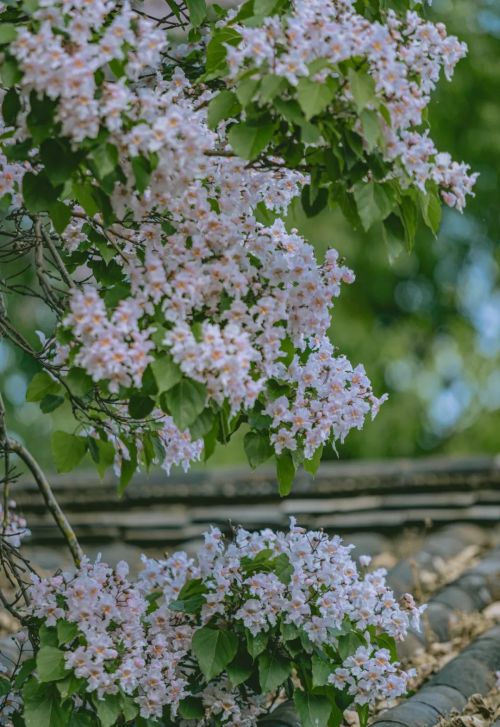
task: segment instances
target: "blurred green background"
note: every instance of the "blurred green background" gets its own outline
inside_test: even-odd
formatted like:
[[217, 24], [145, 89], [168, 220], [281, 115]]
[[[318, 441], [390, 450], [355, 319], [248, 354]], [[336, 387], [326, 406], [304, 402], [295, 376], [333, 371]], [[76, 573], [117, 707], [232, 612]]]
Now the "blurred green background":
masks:
[[[434, 0], [429, 16], [446, 23], [449, 31], [469, 43], [469, 56], [458, 65], [453, 82], [442, 81], [431, 106], [432, 135], [440, 149], [449, 151], [456, 159], [468, 162], [480, 174], [475, 195], [463, 215], [446, 211], [438, 240], [421, 230], [414, 250], [388, 250], [374, 229], [367, 236], [353, 232], [338, 215], [328, 212], [307, 220], [297, 205], [289, 221], [322, 250], [330, 245], [337, 247], [357, 276], [355, 284], [344, 289], [335, 307], [331, 329], [333, 342], [355, 363], [363, 362], [377, 392], [391, 395], [374, 423], [368, 423], [362, 432], [351, 433], [339, 452], [341, 459], [415, 456], [437, 453], [460, 455], [471, 453], [496, 453], [500, 447], [500, 201], [497, 194], [500, 169], [500, 0]], [[8, 404], [11, 429], [29, 445], [45, 466], [51, 468], [49, 430], [63, 425], [64, 412], [42, 416], [37, 405], [24, 402], [26, 385], [34, 370], [33, 363], [0, 340], [0, 383]], [[27, 330], [50, 331], [51, 322], [43, 308], [19, 299], [9, 313]], [[210, 462], [214, 466], [241, 464], [245, 462], [240, 435], [228, 448], [218, 451]]]

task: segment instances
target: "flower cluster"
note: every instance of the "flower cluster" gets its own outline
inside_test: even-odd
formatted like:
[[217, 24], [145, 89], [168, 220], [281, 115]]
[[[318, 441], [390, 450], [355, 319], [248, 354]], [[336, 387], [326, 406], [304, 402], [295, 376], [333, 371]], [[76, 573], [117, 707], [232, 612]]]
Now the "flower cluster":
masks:
[[[46, 579], [33, 578], [30, 614], [47, 628], [64, 626], [63, 652], [65, 668], [84, 681], [85, 691], [104, 701], [108, 695], [125, 694], [145, 718], [160, 718], [167, 708], [172, 719], [185, 718], [184, 700], [195, 697], [200, 709], [196, 724], [208, 724], [214, 716], [227, 725], [251, 725], [276, 702], [286, 681], [300, 690], [308, 689], [305, 679], [313, 659], [323, 664], [324, 680], [346, 694], [354, 705], [372, 704], [378, 698], [404, 694], [409, 674], [403, 671], [385, 646], [378, 645], [378, 638], [403, 640], [410, 623], [418, 627], [420, 612], [409, 595], [399, 605], [385, 583], [383, 570], [360, 573], [350, 555], [351, 547], [321, 532], [307, 532], [292, 521], [289, 533], [236, 531], [232, 542], [225, 542], [219, 530], [211, 528], [195, 560], [181, 551], [160, 562], [143, 556], [144, 567], [135, 583], [128, 578], [128, 566], [122, 562], [113, 570], [98, 560], [93, 564], [86, 560], [77, 573], [65, 573]], [[281, 675], [267, 683], [266, 646], [279, 656]], [[297, 661], [293, 643], [300, 638], [305, 648]], [[261, 694], [251, 687], [254, 672], [260, 675]], [[242, 679], [235, 677], [241, 657], [246, 670]], [[204, 639], [216, 638], [208, 647]], [[225, 643], [219, 651], [218, 639]]]
[[9, 545], [15, 548], [19, 548], [22, 540], [30, 536], [30, 531], [27, 527], [26, 520], [15, 512], [16, 505], [15, 501], [10, 500], [7, 509], [7, 513], [5, 514], [3, 503], [0, 503], [0, 538], [4, 540]]
[[[64, 132], [75, 143], [96, 135], [103, 122], [117, 148], [127, 182], [116, 183], [111, 202], [119, 218], [132, 211], [137, 223], [133, 228], [113, 224], [106, 234], [120, 254], [117, 258], [132, 292], [109, 313], [95, 282], [73, 292], [64, 325], [71, 331], [72, 341], [59, 348], [57, 360], [82, 367], [98, 382], [106, 381], [111, 394], [131, 387], [140, 388], [145, 367], [153, 361], [155, 345], [151, 338], [157, 327], [159, 309], [165, 331], [164, 344], [185, 375], [205, 385], [209, 399], [221, 405], [228, 399], [233, 415], [242, 407], [250, 410], [262, 391], [264, 404], [270, 400], [265, 383], [274, 378], [290, 384], [300, 413], [306, 406], [310, 415], [301, 426], [287, 430], [294, 451], [306, 435], [308, 454], [333, 436], [343, 438], [351, 426], [359, 426], [372, 405], [378, 407], [366, 379], [357, 387], [358, 373], [343, 359], [337, 359], [327, 339], [331, 301], [340, 293], [340, 282], [352, 282], [353, 274], [339, 262], [337, 252], [330, 250], [323, 265], [318, 265], [313, 248], [294, 231], [288, 232], [280, 218], [270, 227], [256, 221], [255, 210], [260, 203], [281, 214], [306, 180], [301, 174], [284, 170], [274, 173], [246, 169], [242, 163], [229, 157], [206, 157], [205, 151], [216, 148], [219, 137], [208, 129], [202, 96], [193, 100], [190, 84], [178, 68], [171, 81], [153, 88], [126, 83], [137, 78], [139, 60], [149, 67], [158, 65], [162, 43], [152, 23], [135, 15], [125, 2], [117, 13], [113, 4], [73, 4], [44, 1], [33, 17], [42, 23], [38, 33], [23, 29], [12, 47], [24, 73], [22, 85], [26, 95], [33, 89], [59, 101], [57, 107]], [[78, 248], [91, 227], [100, 232], [99, 220], [87, 220], [79, 209], [63, 236], [70, 252]], [[97, 102], [95, 73], [112, 59], [122, 62], [125, 76], [117, 83], [106, 83]], [[155, 153], [155, 166], [144, 194], [138, 193], [132, 158]], [[173, 232], [166, 234], [161, 224], [149, 221], [150, 214], [168, 211]], [[286, 338], [300, 354], [289, 367], [285, 366], [282, 345]], [[280, 453], [284, 427], [278, 425], [272, 439]], [[318, 390], [305, 383], [317, 371]], [[169, 423], [175, 445], [183, 435]], [[315, 352], [309, 364], [302, 364], [310, 351]], [[204, 317], [199, 334], [192, 327]], [[146, 44], [155, 50], [140, 51]]]
[[[127, 421], [126, 410], [117, 406], [116, 411], [122, 414], [122, 420], [111, 419], [108, 423], [107, 433], [109, 442], [113, 445], [115, 452], [113, 466], [115, 474], [119, 478], [124, 462], [131, 463], [132, 455], [127, 442], [133, 442], [139, 456], [143, 453], [144, 445], [143, 435], [148, 436], [151, 432], [155, 432], [157, 439], [157, 445], [160, 451], [156, 458], [168, 476], [173, 466], [181, 466], [186, 473], [193, 461], [197, 461], [201, 458], [203, 447], [203, 439], [193, 439], [188, 429], [182, 431], [177, 427], [171, 416], [164, 414], [160, 409], [153, 409], [146, 422], [134, 423], [133, 429]], [[98, 434], [90, 428], [89, 427], [88, 435]]]
[[305, 457], [311, 459], [316, 450], [330, 440], [332, 431], [335, 440], [343, 442], [348, 432], [353, 428], [361, 429], [370, 410], [373, 418], [387, 396], [377, 399], [373, 394], [362, 364], [354, 368], [344, 356], [334, 357], [332, 346], [329, 341], [323, 339], [317, 351], [313, 351], [305, 364], [301, 364], [299, 357], [295, 356], [283, 377], [286, 382], [292, 385], [295, 397], [280, 396], [267, 404], [265, 413], [272, 417], [272, 431], [271, 440], [278, 454], [285, 449], [296, 451], [298, 441], [303, 442]]
[[116, 393], [121, 385], [127, 387], [133, 385], [140, 387], [142, 376], [146, 367], [153, 359], [150, 353], [155, 346], [149, 338], [150, 330], [140, 330], [137, 322], [143, 313], [131, 298], [120, 302], [109, 320], [104, 302], [99, 296], [95, 288], [88, 286], [84, 292], [78, 290], [74, 291], [70, 305], [71, 313], [66, 320], [67, 325], [72, 326], [75, 337], [83, 344], [75, 358], [75, 363], [89, 372], [95, 381], [108, 379], [110, 391]]
[[[466, 46], [453, 36], [448, 36], [442, 23], [434, 24], [410, 10], [403, 19], [389, 9], [384, 22], [368, 20], [357, 12], [353, 0], [315, 0], [306, 3], [292, 2], [291, 10], [283, 16], [266, 17], [260, 27], [248, 27], [236, 23], [232, 26], [242, 37], [241, 43], [227, 47], [228, 60], [232, 77], [236, 80], [242, 72], [255, 68], [253, 79], [270, 72], [287, 80], [295, 88], [301, 79], [308, 77], [320, 84], [329, 78], [340, 80], [341, 115], [349, 108], [378, 110], [378, 123], [383, 130], [386, 160], [397, 162], [392, 174], [407, 184], [413, 184], [425, 191], [427, 181], [437, 185], [446, 204], [462, 210], [478, 175], [470, 174], [468, 164], [453, 162], [449, 154], [439, 153], [428, 135], [417, 130], [423, 123], [423, 115], [443, 68], [447, 79], [451, 79], [456, 63], [466, 54]], [[368, 78], [353, 73], [343, 78], [342, 63], [356, 58], [356, 65], [367, 70]], [[388, 114], [382, 113], [381, 104]]]
[[[67, 384], [61, 394], [71, 399], [70, 374], [83, 370], [93, 380], [93, 405], [77, 415], [86, 433], [114, 444], [117, 463], [134, 460], [133, 449], [146, 465], [159, 460], [166, 469], [200, 457], [203, 437], [224, 442], [240, 424], [249, 422], [251, 434], [260, 437], [256, 464], [274, 452], [294, 470], [305, 459], [316, 461], [323, 445], [334, 444], [377, 412], [385, 397], [375, 397], [363, 367], [350, 364], [330, 343], [329, 332], [333, 301], [355, 277], [333, 248], [320, 261], [311, 245], [285, 222], [293, 199], [329, 198], [321, 175], [331, 168], [330, 189], [338, 181], [366, 227], [373, 223], [373, 207], [383, 221], [390, 213], [404, 220], [401, 203], [409, 190], [416, 213], [439, 191], [445, 202], [461, 209], [476, 177], [435, 149], [428, 135], [420, 131], [424, 111], [442, 70], [449, 77], [466, 48], [439, 26], [422, 20], [413, 10], [403, 17], [381, 10], [381, 21], [367, 20], [355, 10], [353, 0], [321, 0], [280, 4], [281, 14], [238, 25], [235, 11], [222, 12], [203, 29], [194, 29], [187, 44], [178, 45], [161, 24], [126, 0], [40, 0], [33, 9], [18, 14], [6, 55], [14, 82], [2, 107], [8, 129], [2, 144], [0, 189], [33, 212], [47, 211], [53, 226], [51, 258], [70, 289], [46, 354]], [[349, 179], [348, 141], [353, 135], [362, 170]], [[155, 377], [155, 368], [173, 362], [179, 377]], [[371, 169], [367, 152], [379, 146], [382, 154]], [[156, 432], [153, 447], [147, 439], [146, 416]], [[179, 412], [188, 390], [195, 397]], [[263, 81], [256, 98], [251, 88]], [[141, 403], [125, 410], [124, 401]]]
[[[0, 199], [7, 197], [14, 208], [18, 208], [22, 206], [22, 198], [19, 192], [20, 187], [25, 170], [24, 166], [18, 163], [12, 163], [8, 161], [4, 153], [0, 152]], [[0, 122], [0, 133], [4, 133], [5, 129], [4, 124]]]
[[[22, 706], [20, 695], [14, 693], [6, 688], [2, 692], [0, 696], [0, 725], [3, 727], [12, 727], [11, 717], [15, 714], [18, 713]], [[9, 681], [11, 676], [10, 671], [5, 665], [0, 662], [0, 683], [3, 687], [3, 678], [7, 682]]]
[[[21, 63], [24, 74], [22, 85], [59, 101], [57, 114], [62, 126], [63, 134], [77, 142], [97, 136], [102, 121], [111, 132], [121, 128], [121, 115], [131, 107], [135, 99], [124, 82], [103, 82], [101, 100], [96, 99], [97, 85], [95, 72], [113, 60], [127, 60], [125, 67], [128, 79], [136, 80], [145, 69], [158, 64], [161, 52], [166, 46], [165, 36], [162, 31], [133, 13], [129, 3], [91, 2], [86, 3], [46, 0], [42, 0], [33, 16], [39, 24], [38, 32], [32, 32], [26, 28], [21, 29], [13, 47], [15, 55]], [[93, 37], [96, 31], [100, 34], [96, 43]]]

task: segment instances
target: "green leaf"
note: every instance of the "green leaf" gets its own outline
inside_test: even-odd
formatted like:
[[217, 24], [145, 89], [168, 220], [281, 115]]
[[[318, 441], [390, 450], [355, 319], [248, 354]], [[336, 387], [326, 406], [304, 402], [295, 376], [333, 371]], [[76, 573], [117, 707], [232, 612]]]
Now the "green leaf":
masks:
[[202, 595], [199, 595], [188, 598], [182, 599], [178, 599], [174, 601], [169, 604], [169, 609], [172, 611], [186, 613], [198, 613], [206, 602], [206, 599]]
[[194, 578], [187, 581], [181, 589], [179, 593], [179, 598], [185, 599], [196, 595], [205, 594], [208, 592], [208, 589], [204, 582], [202, 578]]
[[27, 208], [34, 213], [48, 211], [52, 204], [57, 201], [58, 191], [52, 185], [46, 173], [42, 172], [36, 175], [28, 171], [23, 177], [22, 188], [23, 198]]
[[368, 231], [372, 225], [376, 222], [384, 220], [391, 212], [393, 204], [388, 194], [380, 184], [359, 182], [354, 187], [354, 197], [356, 202], [358, 213], [365, 231]]
[[155, 459], [156, 455], [154, 440], [156, 437], [154, 433], [150, 431], [145, 431], [142, 435], [142, 442], [143, 446], [142, 453], [142, 458], [148, 470]]
[[150, 364], [145, 369], [142, 376], [141, 385], [141, 389], [143, 394], [154, 397], [159, 394], [159, 389]]
[[24, 661], [16, 675], [14, 682], [15, 689], [20, 689], [28, 677], [32, 674], [36, 667], [36, 657], [32, 657]]
[[185, 378], [184, 378], [162, 395], [161, 402], [165, 401], [168, 411], [181, 431], [186, 430], [195, 420], [201, 413], [205, 407], [207, 395], [206, 387], [201, 383]]
[[60, 234], [67, 228], [72, 216], [72, 212], [70, 208], [59, 200], [57, 200], [49, 206], [48, 211], [49, 215], [54, 227], [55, 231]]
[[339, 636], [337, 649], [342, 660], [343, 661], [353, 654], [354, 654], [358, 647], [363, 645], [366, 643], [364, 639], [352, 631], [344, 635]]
[[99, 211], [105, 224], [106, 225], [110, 225], [116, 220], [111, 203], [109, 195], [101, 187], [91, 187], [91, 189], [93, 196], [96, 201]]
[[57, 633], [59, 644], [61, 646], [69, 643], [75, 639], [78, 633], [78, 627], [76, 623], [69, 622], [63, 619], [59, 619], [57, 623]]
[[245, 576], [249, 576], [253, 573], [262, 572], [270, 572], [272, 569], [272, 563], [271, 558], [274, 552], [269, 548], [263, 548], [254, 557], [246, 556], [242, 558], [241, 562]]
[[50, 394], [57, 394], [61, 389], [60, 383], [56, 382], [47, 372], [43, 371], [36, 374], [31, 381], [27, 389], [26, 396], [26, 401], [31, 402], [41, 401], [44, 397]]
[[247, 106], [253, 99], [260, 84], [260, 80], [248, 77], [241, 80], [236, 90], [237, 99], [243, 107]]
[[300, 126], [304, 123], [306, 123], [305, 117], [297, 101], [292, 100], [276, 99], [274, 105], [277, 110], [281, 115], [285, 119], [290, 123]]
[[77, 712], [73, 712], [68, 727], [96, 727], [95, 719], [93, 714], [87, 711], [78, 710]]
[[207, 109], [207, 121], [209, 128], [216, 129], [220, 121], [234, 117], [241, 111], [241, 106], [234, 92], [227, 90], [223, 90], [214, 98], [210, 102]]
[[[164, 349], [165, 346], [164, 341], [165, 336], [167, 332], [166, 328], [160, 325], [156, 325], [155, 329], [151, 336], [151, 340], [155, 343], [157, 349]], [[172, 234], [176, 231], [168, 230], [167, 234]], [[164, 227], [164, 225], [161, 226]]]
[[85, 371], [85, 370], [79, 367], [72, 367], [69, 371], [66, 377], [66, 382], [74, 395], [81, 397], [86, 396], [92, 389], [94, 385], [92, 378]]
[[257, 411], [249, 412], [248, 417], [248, 422], [249, 426], [252, 430], [261, 431], [268, 431], [270, 426], [272, 423], [272, 418], [267, 415]]
[[294, 571], [294, 569], [290, 562], [288, 557], [285, 553], [281, 553], [281, 554], [277, 556], [271, 561], [273, 570], [276, 575], [283, 584], [287, 585], [289, 584]]
[[167, 4], [174, 14], [178, 19], [178, 20], [182, 20], [182, 16], [180, 12], [179, 6], [176, 0], [166, 0]]
[[112, 72], [117, 79], [122, 78], [125, 74], [125, 60], [123, 59], [113, 58], [109, 63], [109, 67]]
[[4, 677], [0, 678], [0, 697], [6, 696], [11, 690], [12, 686], [10, 680]]
[[62, 431], [55, 431], [52, 436], [52, 451], [57, 470], [60, 473], [69, 472], [77, 466], [87, 451], [87, 442], [85, 438], [67, 433]]
[[164, 354], [161, 358], [157, 359], [150, 364], [152, 370], [160, 393], [168, 391], [182, 379], [182, 372], [179, 366], [175, 363], [170, 355]]
[[0, 45], [4, 45], [13, 42], [17, 37], [17, 30], [14, 24], [10, 23], [2, 23], [0, 26]]
[[207, 13], [207, 9], [205, 0], [186, 0], [186, 4], [189, 12], [190, 22], [194, 27], [198, 27], [205, 20]]
[[65, 183], [72, 175], [79, 165], [79, 157], [72, 150], [68, 142], [56, 139], [48, 139], [42, 142], [40, 149], [40, 155], [45, 168], [46, 173], [52, 184], [56, 186]]
[[215, 415], [210, 407], [206, 407], [202, 412], [189, 427], [190, 434], [193, 440], [201, 439], [210, 432], [213, 427], [215, 419]]
[[417, 205], [411, 196], [406, 196], [402, 198], [398, 208], [399, 215], [403, 224], [407, 244], [410, 250], [413, 248], [417, 227], [418, 220], [417, 215]]
[[205, 462], [211, 457], [215, 450], [217, 445], [219, 428], [219, 421], [217, 417], [214, 421], [212, 428], [204, 437], [204, 449], [203, 456]]
[[420, 193], [420, 204], [423, 218], [425, 223], [436, 236], [440, 228], [442, 212], [442, 203], [437, 193], [432, 192], [427, 194]]
[[323, 445], [322, 445], [316, 449], [310, 459], [305, 459], [303, 463], [304, 470], [314, 476], [316, 473], [320, 465], [323, 452]]
[[200, 610], [205, 601], [204, 595], [207, 593], [207, 588], [202, 579], [198, 579], [188, 580], [179, 592], [177, 600], [170, 603], [169, 608], [175, 611], [180, 611], [188, 613], [193, 613]]
[[375, 100], [375, 84], [373, 78], [369, 75], [367, 71], [356, 71], [351, 68], [348, 73], [349, 84], [358, 112], [363, 111], [369, 103]]
[[270, 122], [264, 123], [257, 121], [247, 121], [233, 125], [228, 133], [228, 140], [236, 154], [244, 159], [251, 160], [257, 158], [262, 151], [267, 147], [273, 136], [275, 128], [274, 124]]
[[108, 694], [102, 699], [94, 697], [94, 702], [101, 727], [112, 727], [116, 722], [121, 713], [121, 698], [119, 694]]
[[130, 398], [128, 408], [129, 415], [134, 419], [144, 419], [153, 411], [155, 404], [154, 400], [150, 397], [139, 394], [133, 394]]
[[135, 456], [130, 459], [123, 459], [121, 464], [120, 477], [118, 489], [118, 494], [121, 496], [134, 475], [137, 468], [137, 457]]
[[78, 203], [82, 206], [88, 216], [92, 217], [99, 212], [99, 206], [94, 195], [94, 189], [91, 183], [86, 182], [84, 183], [73, 183], [73, 193]]
[[237, 31], [230, 27], [226, 27], [214, 32], [207, 46], [206, 55], [206, 70], [207, 74], [215, 74], [223, 71], [227, 53], [226, 44], [234, 46], [240, 42], [241, 36]]
[[235, 634], [231, 632], [207, 627], [203, 627], [195, 632], [192, 641], [192, 650], [207, 681], [209, 681], [220, 674], [234, 658], [238, 649], [238, 640]]
[[233, 686], [235, 687], [247, 681], [253, 672], [254, 666], [249, 656], [245, 651], [241, 650], [230, 664], [227, 665], [226, 670]]
[[21, 109], [21, 104], [18, 93], [15, 88], [10, 88], [8, 92], [5, 95], [2, 104], [2, 114], [6, 125], [11, 126], [15, 125], [18, 114]]
[[137, 191], [141, 194], [146, 190], [149, 185], [151, 174], [151, 166], [148, 160], [142, 156], [136, 156], [131, 159], [131, 163], [135, 178]]
[[24, 708], [23, 715], [26, 727], [67, 727], [71, 713], [71, 705], [62, 703], [58, 692], [56, 688], [39, 683], [32, 678], [24, 685], [23, 692], [23, 698]]
[[[121, 283], [123, 279], [123, 272], [120, 266], [113, 260], [106, 265], [103, 260], [94, 259], [89, 261], [89, 266], [93, 271], [97, 281], [103, 285], [104, 290], [113, 291], [117, 285]], [[119, 291], [118, 298], [110, 299], [105, 295], [104, 299], [106, 304], [111, 307], [112, 307], [114, 301], [115, 304], [121, 299], [122, 291]]]
[[38, 96], [33, 90], [30, 96], [30, 110], [26, 118], [27, 125], [33, 139], [34, 145], [40, 145], [44, 140], [54, 136], [54, 119], [57, 103], [56, 101], [45, 96]]
[[287, 85], [286, 78], [272, 74], [267, 74], [261, 81], [259, 89], [259, 98], [264, 103], [268, 103], [274, 99]]
[[27, 139], [22, 142], [19, 142], [14, 144], [10, 144], [6, 147], [2, 150], [9, 161], [25, 161], [29, 159], [31, 149], [32, 149], [32, 139]]
[[0, 71], [3, 84], [6, 88], [11, 88], [22, 79], [22, 73], [19, 67], [17, 60], [13, 58], [6, 58], [0, 65]]
[[125, 719], [127, 723], [134, 719], [138, 716], [139, 708], [134, 701], [132, 696], [121, 694], [121, 710]]
[[287, 496], [291, 492], [296, 470], [291, 455], [286, 452], [276, 456], [277, 472], [277, 476], [279, 487], [279, 493], [281, 497]]
[[307, 217], [313, 217], [317, 215], [326, 207], [328, 200], [328, 191], [325, 187], [313, 190], [310, 185], [304, 185], [301, 194], [301, 200], [302, 206]]
[[255, 16], [259, 16], [263, 17], [267, 16], [272, 15], [275, 8], [279, 1], [280, 0], [254, 0], [253, 6], [253, 11]]
[[333, 670], [331, 664], [320, 657], [314, 654], [311, 659], [312, 669], [312, 680], [313, 688], [316, 687], [325, 686], [329, 683], [328, 679]]
[[391, 656], [391, 660], [395, 662], [398, 660], [398, 655], [397, 646], [395, 638], [385, 633], [380, 633], [375, 636], [376, 642], [380, 648], [384, 648], [389, 650]]
[[297, 86], [297, 99], [305, 115], [307, 120], [320, 113], [325, 110], [332, 100], [335, 94], [335, 87], [327, 83], [319, 83], [305, 77], [301, 78]]
[[274, 650], [270, 652], [261, 654], [258, 659], [259, 679], [260, 685], [263, 693], [273, 691], [279, 687], [289, 677], [291, 670], [289, 661], [276, 653]]
[[382, 136], [378, 116], [375, 111], [363, 110], [360, 115], [363, 132], [363, 136], [366, 142], [369, 151], [372, 151], [375, 147], [381, 143]]
[[78, 678], [72, 673], [63, 680], [57, 681], [56, 686], [62, 698], [66, 699], [74, 694], [80, 693], [84, 692], [87, 684], [83, 678]]
[[115, 448], [111, 442], [90, 437], [88, 439], [89, 448], [92, 458], [96, 464], [96, 468], [101, 479], [103, 478], [107, 468], [113, 465], [115, 457]]
[[404, 239], [405, 235], [403, 226], [399, 217], [392, 213], [379, 227], [374, 227], [374, 234], [378, 233], [383, 240], [386, 248], [389, 261], [392, 266], [404, 250]]
[[[118, 151], [115, 145], [109, 143], [105, 143], [94, 149], [90, 157], [101, 180], [113, 173], [118, 163]], [[134, 163], [134, 159], [132, 159], [132, 165], [135, 174]]]
[[262, 432], [249, 432], [245, 434], [244, 441], [244, 447], [247, 458], [251, 467], [254, 469], [271, 457], [274, 451], [269, 439], [268, 433]]
[[40, 408], [43, 413], [49, 413], [55, 410], [64, 403], [65, 399], [61, 396], [52, 394], [47, 394], [40, 402]]
[[332, 710], [332, 706], [329, 700], [325, 697], [304, 692], [297, 689], [294, 693], [294, 701], [298, 714], [300, 718], [302, 727], [327, 727], [330, 714]]
[[295, 345], [291, 339], [288, 336], [282, 339], [280, 349], [285, 353], [280, 359], [286, 366], [290, 365], [296, 353]]
[[246, 634], [247, 650], [252, 659], [256, 659], [264, 650], [268, 643], [269, 638], [269, 634], [265, 632], [260, 632], [254, 636], [247, 629]]
[[67, 671], [64, 660], [64, 652], [57, 648], [50, 646], [42, 646], [37, 655], [36, 663], [39, 682], [49, 682], [56, 681], [63, 678], [67, 675]]
[[192, 697], [187, 697], [180, 702], [179, 707], [179, 714], [183, 719], [190, 720], [202, 720], [204, 713], [203, 704], [202, 700]]
[[[136, 720], [135, 727], [159, 727], [159, 724], [157, 720], [152, 718], [149, 719], [143, 718], [139, 716]], [[167, 3], [171, 4], [172, 0], [171, 0], [167, 0]]]
[[44, 624], [42, 624], [39, 630], [39, 635], [40, 643], [43, 647], [47, 645], [57, 648], [58, 644], [57, 629], [54, 627], [48, 627]]

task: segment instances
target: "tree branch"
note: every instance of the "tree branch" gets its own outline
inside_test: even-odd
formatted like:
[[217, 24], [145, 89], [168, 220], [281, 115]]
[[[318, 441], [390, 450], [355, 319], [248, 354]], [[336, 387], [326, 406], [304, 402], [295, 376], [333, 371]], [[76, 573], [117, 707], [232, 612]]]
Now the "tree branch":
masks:
[[44, 474], [40, 467], [29, 451], [19, 442], [13, 439], [7, 438], [6, 445], [10, 451], [16, 453], [26, 465], [32, 474], [48, 508], [67, 544], [73, 558], [75, 564], [78, 568], [83, 558], [83, 552], [72, 528], [60, 507]]

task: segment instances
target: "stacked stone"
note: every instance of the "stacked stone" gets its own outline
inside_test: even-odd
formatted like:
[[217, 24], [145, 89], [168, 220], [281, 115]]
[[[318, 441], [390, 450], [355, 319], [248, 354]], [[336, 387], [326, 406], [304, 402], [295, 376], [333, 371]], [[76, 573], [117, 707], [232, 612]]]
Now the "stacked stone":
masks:
[[496, 672], [500, 670], [500, 626], [496, 626], [475, 640], [431, 678], [426, 683], [417, 693], [397, 706], [384, 712], [372, 723], [371, 727], [432, 727], [438, 723], [441, 718], [447, 716], [454, 711], [461, 711], [473, 694], [486, 695], [496, 684]]

